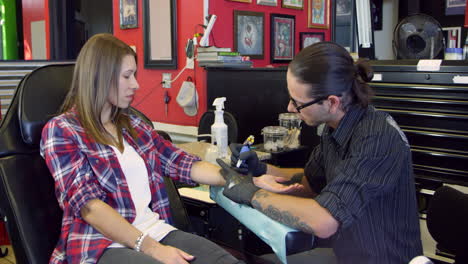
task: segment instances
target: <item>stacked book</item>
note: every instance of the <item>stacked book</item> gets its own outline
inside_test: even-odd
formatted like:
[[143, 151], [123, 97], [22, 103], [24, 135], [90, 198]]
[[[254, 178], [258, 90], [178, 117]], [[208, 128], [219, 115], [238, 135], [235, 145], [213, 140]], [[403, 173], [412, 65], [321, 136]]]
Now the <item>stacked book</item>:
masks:
[[196, 50], [198, 51], [197, 55], [197, 59], [199, 66], [204, 67], [252, 67], [252, 62], [247, 60], [243, 57], [237, 52], [233, 52], [230, 48], [206, 47], [200, 47]]

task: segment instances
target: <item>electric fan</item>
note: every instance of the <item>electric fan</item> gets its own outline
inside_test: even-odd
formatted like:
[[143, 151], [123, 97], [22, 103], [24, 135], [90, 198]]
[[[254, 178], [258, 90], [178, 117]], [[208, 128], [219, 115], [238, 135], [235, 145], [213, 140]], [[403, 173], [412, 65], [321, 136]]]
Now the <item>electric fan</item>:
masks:
[[393, 46], [397, 59], [434, 59], [443, 50], [444, 44], [444, 39], [442, 29], [438, 21], [429, 15], [421, 14], [415, 14], [407, 17], [400, 21], [396, 27], [395, 27], [393, 39]]

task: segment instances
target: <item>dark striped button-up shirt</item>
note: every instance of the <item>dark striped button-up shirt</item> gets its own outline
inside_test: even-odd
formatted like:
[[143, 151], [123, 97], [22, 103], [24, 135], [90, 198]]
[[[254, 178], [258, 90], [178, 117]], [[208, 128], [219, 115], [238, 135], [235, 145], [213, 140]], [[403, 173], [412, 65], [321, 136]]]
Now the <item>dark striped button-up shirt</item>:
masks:
[[315, 199], [323, 207], [327, 209], [341, 225], [334, 237], [333, 247], [339, 263], [380, 263], [407, 263], [414, 257], [422, 253], [411, 153], [406, 137], [389, 114], [376, 110], [371, 106], [365, 109], [354, 106], [347, 111], [336, 130], [326, 126], [319, 145], [315, 148], [305, 169], [306, 176], [312, 188], [319, 194]]

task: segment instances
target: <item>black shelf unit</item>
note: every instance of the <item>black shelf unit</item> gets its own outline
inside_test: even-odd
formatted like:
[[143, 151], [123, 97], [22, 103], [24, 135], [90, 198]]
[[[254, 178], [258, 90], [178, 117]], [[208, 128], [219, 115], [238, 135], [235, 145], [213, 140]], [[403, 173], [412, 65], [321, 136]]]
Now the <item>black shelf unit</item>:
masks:
[[374, 80], [370, 84], [375, 92], [373, 103], [376, 107], [391, 114], [400, 126], [407, 136], [412, 149], [414, 169], [416, 180], [422, 188], [433, 189], [443, 183], [456, 184], [468, 186], [468, 62], [462, 61], [442, 61], [440, 71], [419, 71], [417, 66], [418, 60], [393, 60], [389, 61], [370, 61], [374, 71]]

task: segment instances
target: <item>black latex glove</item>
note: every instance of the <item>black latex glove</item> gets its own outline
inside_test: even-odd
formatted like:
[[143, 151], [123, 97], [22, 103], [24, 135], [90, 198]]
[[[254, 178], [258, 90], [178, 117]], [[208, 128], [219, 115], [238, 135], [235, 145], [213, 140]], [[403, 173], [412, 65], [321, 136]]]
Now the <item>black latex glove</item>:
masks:
[[237, 203], [245, 204], [251, 206], [251, 201], [254, 195], [260, 188], [255, 186], [250, 175], [244, 175], [240, 174], [232, 168], [221, 159], [216, 159], [217, 163], [221, 166], [220, 172], [226, 181], [223, 192], [224, 196]]
[[[232, 143], [229, 147], [230, 147], [232, 153], [231, 158], [231, 166], [235, 168], [239, 172], [243, 174], [250, 174], [255, 177], [261, 176], [267, 172], [267, 164], [259, 160], [257, 154], [252, 150], [240, 153], [239, 153], [243, 145], [239, 144]], [[243, 160], [239, 168], [237, 168], [237, 164], [239, 159]]]

